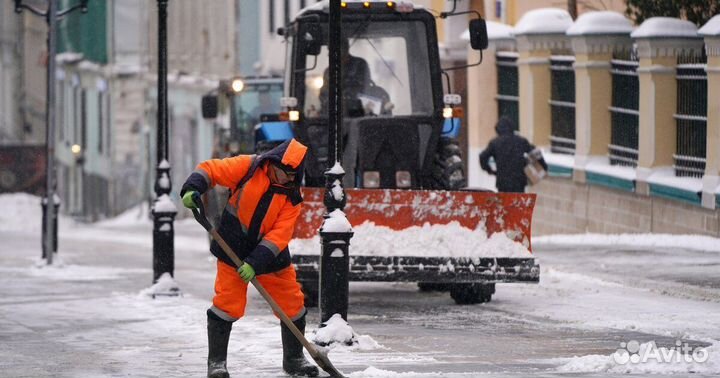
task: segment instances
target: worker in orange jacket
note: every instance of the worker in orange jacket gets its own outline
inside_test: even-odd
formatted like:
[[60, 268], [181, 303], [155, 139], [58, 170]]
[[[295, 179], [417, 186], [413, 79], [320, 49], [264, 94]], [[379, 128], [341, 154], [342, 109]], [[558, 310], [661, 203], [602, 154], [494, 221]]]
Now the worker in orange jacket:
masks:
[[[248, 282], [255, 277], [299, 329], [304, 333], [306, 310], [304, 306], [304, 297], [296, 280], [296, 273], [291, 263], [288, 245], [292, 237], [302, 198], [299, 187], [302, 180], [304, 159], [308, 148], [292, 138], [262, 155], [240, 155], [223, 159], [212, 159], [200, 163], [184, 184], [181, 193], [184, 205], [189, 208], [196, 208], [195, 198], [217, 184], [229, 188], [232, 192], [221, 218], [218, 232], [244, 262], [243, 266], [237, 267], [214, 240], [209, 249], [218, 258], [213, 303], [207, 312], [209, 350], [208, 357], [208, 378], [230, 377], [227, 371], [227, 349], [232, 323], [244, 315]], [[281, 332], [283, 348], [283, 369], [289, 374], [295, 376], [318, 376], [318, 369], [304, 358], [302, 345], [285, 325], [281, 323]]]

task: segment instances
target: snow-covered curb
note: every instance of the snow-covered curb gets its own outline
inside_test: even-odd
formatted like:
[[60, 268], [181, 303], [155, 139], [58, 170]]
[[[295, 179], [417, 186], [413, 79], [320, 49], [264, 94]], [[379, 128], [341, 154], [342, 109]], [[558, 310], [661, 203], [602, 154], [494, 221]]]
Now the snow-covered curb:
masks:
[[645, 248], [649, 247], [678, 248], [712, 252], [720, 252], [720, 239], [712, 237], [699, 235], [648, 234], [596, 234], [588, 233], [586, 234], [562, 234], [534, 237], [533, 242], [533, 247], [572, 245], [601, 246], [618, 246], [641, 247]]

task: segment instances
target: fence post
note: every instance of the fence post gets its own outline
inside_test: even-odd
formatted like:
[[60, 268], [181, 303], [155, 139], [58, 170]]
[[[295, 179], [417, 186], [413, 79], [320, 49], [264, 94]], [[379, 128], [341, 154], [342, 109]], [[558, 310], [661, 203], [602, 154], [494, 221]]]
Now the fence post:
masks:
[[720, 99], [720, 26], [720, 15], [716, 15], [699, 30], [699, 34], [704, 36], [707, 64], [706, 68], [708, 93], [707, 116], [706, 166], [703, 178], [702, 201], [702, 207], [713, 209], [718, 208], [718, 196], [716, 192], [720, 186], [720, 150], [716, 147], [720, 145], [720, 103], [717, 99]]
[[566, 10], [545, 8], [526, 12], [516, 25], [514, 30], [519, 56], [517, 63], [519, 76], [519, 107], [520, 133], [529, 139], [531, 143], [540, 146], [545, 146], [550, 144], [551, 123], [550, 100], [551, 89], [550, 56], [553, 51], [567, 50], [569, 46], [565, 33], [573, 22]]
[[[482, 186], [493, 187], [486, 182], [491, 177], [482, 171], [479, 164], [478, 156], [486, 147], [491, 139], [496, 136], [494, 129], [499, 114], [497, 97], [499, 74], [496, 64], [496, 52], [501, 51], [515, 51], [515, 41], [511, 34], [512, 26], [491, 21], [487, 21], [489, 44], [488, 48], [482, 52], [483, 56], [482, 64], [467, 69], [467, 99], [466, 104], [483, 104], [483, 106], [466, 106], [467, 116], [469, 149], [468, 168], [468, 182], [473, 183], [480, 182]], [[468, 43], [468, 54], [467, 63], [472, 64], [478, 61], [480, 57], [480, 51], [472, 49]]]
[[675, 74], [677, 59], [680, 54], [699, 51], [702, 46], [702, 39], [698, 38], [696, 26], [688, 21], [659, 17], [654, 17], [647, 20], [630, 35], [637, 45], [639, 61], [638, 74], [640, 86], [638, 166], [636, 175], [636, 193], [649, 195], [650, 187], [648, 180], [654, 168], [673, 165], [673, 155], [676, 149], [676, 125], [674, 117], [677, 106], [677, 88]]
[[618, 13], [609, 11], [584, 13], [567, 31], [576, 59], [573, 66], [575, 71], [575, 123], [576, 129], [575, 138], [576, 144], [573, 174], [574, 182], [586, 182], [585, 167], [591, 156], [607, 156], [611, 134], [611, 116], [609, 111], [612, 101], [612, 79], [610, 71], [612, 55], [615, 50], [628, 50], [632, 47], [629, 35], [632, 30], [630, 21]]

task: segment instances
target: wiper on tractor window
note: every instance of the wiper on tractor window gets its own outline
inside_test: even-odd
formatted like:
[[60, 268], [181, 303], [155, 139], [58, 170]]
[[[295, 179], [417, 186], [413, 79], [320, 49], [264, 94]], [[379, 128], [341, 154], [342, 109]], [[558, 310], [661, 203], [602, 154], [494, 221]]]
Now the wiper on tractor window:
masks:
[[375, 46], [369, 38], [365, 38], [365, 39], [371, 46], [378, 56], [382, 61], [387, 68], [395, 79], [396, 79], [401, 86], [402, 87], [404, 87], [404, 85], [397, 75], [395, 73], [392, 68], [389, 64], [383, 57]]

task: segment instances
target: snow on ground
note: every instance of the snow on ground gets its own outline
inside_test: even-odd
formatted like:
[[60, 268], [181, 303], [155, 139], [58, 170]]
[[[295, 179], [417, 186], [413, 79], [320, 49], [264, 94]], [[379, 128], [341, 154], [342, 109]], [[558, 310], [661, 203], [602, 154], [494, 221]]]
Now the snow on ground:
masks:
[[[204, 376], [206, 351], [205, 312], [210, 300], [213, 272], [207, 260], [207, 238], [192, 218], [176, 222], [176, 261], [182, 297], [151, 299], [141, 294], [149, 285], [152, 224], [133, 209], [115, 219], [87, 225], [61, 218], [59, 259], [50, 267], [36, 264], [40, 246], [25, 239], [37, 239], [40, 223], [39, 198], [22, 195], [0, 195], [0, 231], [6, 238], [0, 249], [0, 371], [31, 365], [30, 377], [164, 376], [169, 377]], [[405, 305], [409, 317], [401, 321], [422, 324], [451, 311], [480, 317], [490, 314], [518, 322], [519, 326], [555, 327], [593, 332], [597, 335], [607, 335], [610, 330], [707, 342], [708, 362], [701, 364], [618, 364], [604, 348], [597, 348], [604, 353], [556, 359], [545, 373], [577, 374], [582, 372], [608, 374], [639, 373], [685, 373], [691, 371], [711, 375], [720, 373], [720, 302], [667, 296], [662, 291], [636, 287], [620, 276], [609, 279], [557, 264], [543, 264], [540, 285], [500, 285], [492, 302], [477, 306], [457, 307], [441, 301], [431, 313], [414, 313], [413, 305]], [[471, 371], [445, 372], [453, 360], [436, 351], [439, 345], [412, 345], [413, 334], [401, 350], [384, 334], [357, 335], [359, 343], [350, 347], [339, 344], [330, 349], [330, 359], [350, 377], [474, 377], [483, 373]], [[228, 361], [233, 376], [277, 377], [282, 358], [278, 322], [253, 289], [247, 316], [233, 326], [229, 355], [239, 356]], [[450, 238], [457, 248], [476, 248], [480, 230], [470, 231], [453, 224], [435, 236], [433, 226], [418, 227], [392, 243], [393, 232], [370, 225], [356, 226], [352, 253], [370, 253], [393, 244], [425, 256], [436, 246], [435, 238]], [[695, 236], [643, 235], [562, 235], [534, 238], [533, 245], [547, 249], [555, 245], [656, 247], [719, 252], [717, 239]], [[518, 245], [503, 236], [493, 235], [483, 245], [514, 249]], [[308, 248], [319, 251], [317, 239], [293, 246], [295, 252]], [[49, 364], [34, 364], [42, 356], [52, 356]], [[318, 328], [309, 326], [308, 337], [319, 332]], [[433, 328], [420, 326], [414, 332], [429, 332]], [[517, 364], [528, 364], [530, 357], [519, 360]], [[528, 341], [518, 337], [518, 348]], [[455, 253], [454, 249], [431, 253]]]
[[608, 246], [637, 247], [648, 248], [657, 247], [687, 249], [714, 252], [720, 252], [720, 239], [712, 237], [699, 235], [646, 234], [597, 234], [588, 233], [584, 234], [562, 234], [534, 237], [532, 240], [534, 246], [554, 245], [559, 246], [567, 245]]
[[[414, 226], [401, 231], [396, 231], [384, 226], [378, 226], [371, 222], [366, 222], [353, 228], [354, 235], [351, 241], [353, 255], [360, 256], [385, 256], [430, 257], [444, 256], [451, 257], [511, 257], [526, 258], [532, 256], [528, 250], [521, 244], [510, 239], [503, 233], [495, 233], [488, 238], [484, 228], [471, 230], [461, 226], [456, 220], [446, 225], [431, 225], [427, 223], [421, 226]], [[291, 242], [290, 249], [294, 254], [304, 255], [319, 254], [320, 236], [316, 236], [311, 239], [296, 239]]]
[[591, 355], [574, 358], [558, 368], [559, 371], [569, 373], [588, 373], [592, 372], [607, 373], [638, 374], [646, 373], [653, 374], [686, 374], [690, 373], [707, 374], [720, 374], [720, 345], [716, 344], [706, 348], [699, 348], [687, 354], [681, 352], [681, 346], [665, 347], [659, 347], [653, 342], [639, 344], [638, 350], [631, 353], [625, 348], [620, 349], [611, 355]]
[[584, 274], [559, 270], [552, 267], [542, 267], [539, 286], [517, 285], [515, 290], [503, 292], [502, 299], [491, 303], [493, 307], [542, 319], [552, 319], [579, 328], [591, 330], [612, 329], [645, 332], [669, 337], [688, 338], [710, 342], [720, 339], [720, 304], [689, 299], [668, 297], [659, 292], [628, 286], [621, 282], [612, 282]]

